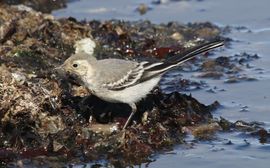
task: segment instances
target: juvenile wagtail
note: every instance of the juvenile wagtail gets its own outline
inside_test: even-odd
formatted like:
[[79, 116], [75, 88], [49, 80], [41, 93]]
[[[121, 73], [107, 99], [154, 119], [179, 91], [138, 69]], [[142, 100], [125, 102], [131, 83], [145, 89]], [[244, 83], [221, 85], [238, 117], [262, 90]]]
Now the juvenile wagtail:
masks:
[[195, 57], [197, 55], [221, 46], [225, 43], [222, 41], [214, 41], [194, 48], [181, 54], [178, 54], [162, 62], [150, 62], [146, 61], [140, 62], [118, 59], [107, 59], [97, 60], [93, 51], [93, 50], [87, 53], [83, 51], [79, 51], [70, 57], [59, 67], [68, 73], [76, 76], [83, 85], [87, 87], [91, 93], [103, 100], [114, 103], [126, 103], [133, 109], [123, 128], [124, 129], [127, 127], [131, 120], [137, 109], [135, 103], [139, 101], [147, 95], [159, 82], [163, 74], [172, 69]]

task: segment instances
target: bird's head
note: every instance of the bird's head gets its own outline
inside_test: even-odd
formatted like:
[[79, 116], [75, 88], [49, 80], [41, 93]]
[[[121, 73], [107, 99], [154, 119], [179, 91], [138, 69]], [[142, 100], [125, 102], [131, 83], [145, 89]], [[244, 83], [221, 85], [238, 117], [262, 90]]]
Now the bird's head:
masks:
[[95, 57], [84, 52], [81, 52], [77, 53], [68, 58], [62, 65], [55, 69], [62, 71], [63, 71], [70, 76], [74, 77], [78, 79], [83, 80], [88, 77], [94, 74], [94, 68], [93, 68], [97, 61]]

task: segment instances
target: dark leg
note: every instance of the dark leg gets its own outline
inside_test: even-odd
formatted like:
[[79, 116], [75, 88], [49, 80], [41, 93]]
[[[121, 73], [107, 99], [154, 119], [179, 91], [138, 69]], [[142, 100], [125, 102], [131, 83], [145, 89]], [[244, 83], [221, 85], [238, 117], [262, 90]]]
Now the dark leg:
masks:
[[132, 111], [130, 115], [123, 128], [124, 131], [126, 128], [129, 124], [134, 114], [136, 113], [137, 109], [136, 104], [135, 103], [132, 103], [128, 105], [132, 108]]

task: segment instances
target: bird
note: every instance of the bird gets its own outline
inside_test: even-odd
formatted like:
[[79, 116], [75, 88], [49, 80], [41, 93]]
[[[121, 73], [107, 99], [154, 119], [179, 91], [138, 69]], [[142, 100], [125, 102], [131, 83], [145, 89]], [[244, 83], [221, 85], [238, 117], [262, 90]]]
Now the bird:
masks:
[[143, 61], [139, 62], [133, 60], [129, 60], [110, 58], [98, 60], [93, 50], [89, 53], [83, 51], [79, 51], [72, 55], [67, 59], [64, 62], [58, 69], [61, 69], [66, 73], [76, 78], [81, 85], [83, 85], [94, 95], [105, 101], [113, 103], [123, 103], [128, 104], [131, 108], [131, 112], [123, 128], [124, 131], [129, 124], [137, 109], [136, 103], [146, 97], [159, 82], [165, 73], [179, 66], [198, 55], [219, 47], [224, 45], [224, 40], [216, 40], [193, 48], [182, 53], [177, 54], [164, 61], [158, 62]]

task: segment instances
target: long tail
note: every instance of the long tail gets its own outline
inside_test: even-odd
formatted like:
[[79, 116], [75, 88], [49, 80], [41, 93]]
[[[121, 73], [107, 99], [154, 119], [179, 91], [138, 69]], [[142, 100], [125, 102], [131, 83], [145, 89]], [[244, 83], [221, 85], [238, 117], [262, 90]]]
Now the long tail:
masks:
[[193, 58], [199, 54], [206, 52], [215, 48], [220, 47], [224, 45], [224, 41], [222, 41], [218, 40], [220, 41], [215, 41], [204, 44], [199, 46], [180, 54], [178, 54], [172, 57], [164, 62], [153, 63], [145, 64], [144, 66], [144, 70], [145, 70], [142, 76], [139, 81], [141, 82], [146, 81], [156, 76], [158, 76], [171, 69], [178, 66], [187, 61]]
[[206, 52], [215, 48], [216, 48], [220, 47], [224, 45], [224, 41], [222, 41], [218, 40], [220, 41], [215, 41], [204, 44], [199, 46], [180, 54], [178, 54], [168, 59], [162, 64], [157, 65], [150, 68], [147, 68], [147, 72], [150, 73], [155, 74], [159, 74], [164, 72], [170, 69], [180, 65], [185, 62], [193, 58], [199, 54]]

